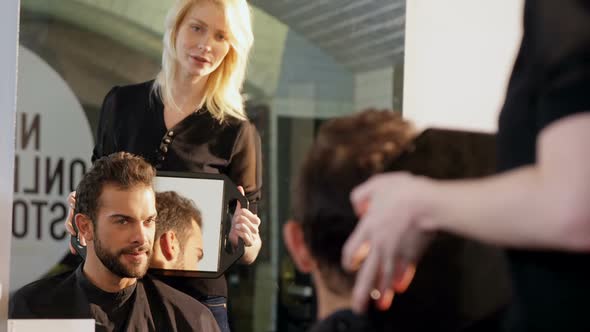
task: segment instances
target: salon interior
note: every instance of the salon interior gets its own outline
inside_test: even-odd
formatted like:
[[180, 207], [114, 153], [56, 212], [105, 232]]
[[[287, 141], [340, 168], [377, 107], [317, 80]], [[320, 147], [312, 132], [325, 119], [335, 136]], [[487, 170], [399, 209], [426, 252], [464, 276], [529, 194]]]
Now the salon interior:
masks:
[[[521, 35], [522, 1], [507, 0], [477, 2], [462, 0], [437, 1], [309, 0], [288, 1], [251, 0], [254, 40], [243, 90], [247, 115], [261, 136], [263, 188], [258, 210], [262, 248], [254, 265], [229, 264], [225, 272], [228, 288], [228, 313], [233, 332], [306, 332], [315, 321], [317, 306], [312, 280], [308, 275], [298, 272], [284, 245], [281, 226], [290, 218], [293, 180], [321, 124], [334, 117], [348, 115], [368, 108], [385, 109], [400, 113], [420, 128], [439, 127], [492, 133]], [[6, 326], [10, 295], [17, 289], [46, 275], [66, 257], [70, 237], [64, 226], [67, 210], [67, 196], [91, 165], [90, 159], [104, 96], [113, 87], [151, 80], [160, 68], [165, 15], [174, 0], [4, 0], [0, 5], [1, 44], [0, 67], [2, 72], [0, 126], [0, 322], [0, 331], [13, 331]], [[455, 248], [464, 261], [475, 261], [478, 250], [494, 258], [469, 274], [461, 275], [464, 301], [458, 301], [466, 313], [487, 310], [486, 303], [469, 297], [491, 273], [503, 274], [500, 253], [471, 241]], [[502, 297], [507, 290], [501, 285], [487, 289], [488, 296]], [[222, 263], [207, 270], [218, 273]]]

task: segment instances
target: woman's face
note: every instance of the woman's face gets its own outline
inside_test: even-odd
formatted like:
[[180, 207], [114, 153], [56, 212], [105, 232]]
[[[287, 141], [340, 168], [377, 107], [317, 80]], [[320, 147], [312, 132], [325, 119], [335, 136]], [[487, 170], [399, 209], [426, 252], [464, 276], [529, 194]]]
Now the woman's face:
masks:
[[228, 38], [229, 32], [229, 28], [226, 24], [225, 14], [221, 7], [209, 1], [201, 1], [191, 6], [189, 10], [181, 23], [177, 32], [176, 45], [178, 67], [181, 75], [191, 77], [205, 77], [217, 69], [224, 59], [230, 48], [230, 44]]

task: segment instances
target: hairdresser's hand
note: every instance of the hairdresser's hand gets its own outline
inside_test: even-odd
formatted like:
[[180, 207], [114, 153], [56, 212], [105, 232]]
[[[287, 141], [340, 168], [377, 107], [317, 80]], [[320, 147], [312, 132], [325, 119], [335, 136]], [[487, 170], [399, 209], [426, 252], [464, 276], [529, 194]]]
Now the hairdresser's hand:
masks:
[[[237, 247], [239, 238], [241, 238], [244, 242], [245, 247], [260, 247], [261, 241], [259, 233], [259, 226], [261, 222], [257, 215], [246, 208], [242, 208], [240, 202], [238, 201], [232, 221], [232, 227], [229, 236], [230, 241], [234, 247]], [[238, 185], [238, 190], [244, 195], [244, 188]]]
[[[65, 226], [67, 230], [71, 236], [77, 236], [73, 226], [74, 211], [76, 202], [76, 192], [74, 191], [69, 194], [67, 199], [69, 207], [68, 214], [65, 222]], [[69, 249], [72, 254], [76, 255], [77, 253], [72, 244], [68, 240]], [[79, 239], [81, 245], [86, 245], [86, 241], [82, 236]]]
[[353, 292], [353, 309], [357, 312], [364, 312], [371, 297], [380, 309], [387, 309], [393, 299], [394, 292], [403, 292], [409, 285], [414, 275], [416, 263], [430, 240], [431, 234], [418, 228], [419, 221], [426, 216], [422, 208], [422, 201], [426, 199], [424, 195], [424, 188], [429, 185], [428, 180], [405, 173], [378, 174], [353, 190], [351, 200], [356, 212], [361, 218], [353, 232], [343, 247], [342, 263], [344, 268], [351, 271], [359, 270]]

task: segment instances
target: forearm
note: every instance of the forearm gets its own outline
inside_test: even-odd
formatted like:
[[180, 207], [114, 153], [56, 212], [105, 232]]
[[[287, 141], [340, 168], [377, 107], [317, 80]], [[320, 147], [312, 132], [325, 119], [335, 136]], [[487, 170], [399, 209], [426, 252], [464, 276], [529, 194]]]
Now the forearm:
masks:
[[557, 180], [553, 180], [537, 167], [532, 166], [519, 169], [503, 174], [476, 181], [449, 181], [433, 182], [428, 193], [431, 199], [427, 200], [429, 206], [425, 206], [425, 215], [421, 227], [441, 230], [457, 233], [484, 241], [511, 247], [548, 248], [582, 251], [590, 251], [590, 220], [586, 219], [588, 212], [584, 211], [584, 202], [575, 199], [581, 195], [570, 194], [572, 189]]

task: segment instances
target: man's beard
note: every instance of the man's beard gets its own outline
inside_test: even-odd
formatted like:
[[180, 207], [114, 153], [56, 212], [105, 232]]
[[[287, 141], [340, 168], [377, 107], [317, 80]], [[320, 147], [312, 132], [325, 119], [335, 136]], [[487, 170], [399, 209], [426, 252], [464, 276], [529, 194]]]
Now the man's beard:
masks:
[[[103, 265], [114, 274], [122, 278], [141, 278], [146, 274], [151, 256], [152, 252], [151, 247], [147, 245], [136, 247], [138, 246], [124, 248], [113, 254], [107, 248], [103, 246], [97, 235], [94, 240], [94, 248], [96, 255]], [[130, 264], [130, 266], [126, 266], [121, 262], [120, 257], [125, 254], [139, 252], [146, 252], [146, 259], [140, 263], [134, 264]]]

